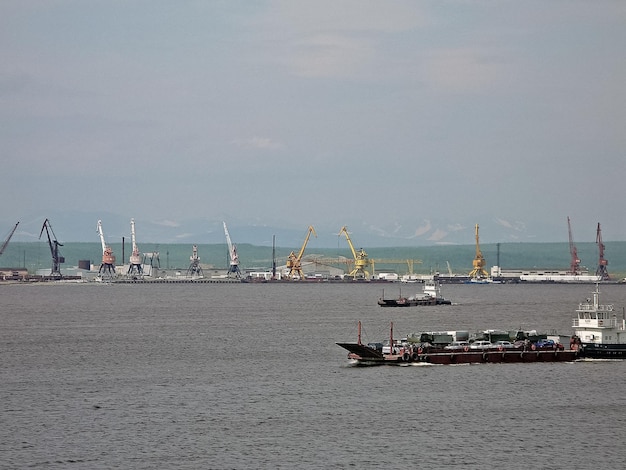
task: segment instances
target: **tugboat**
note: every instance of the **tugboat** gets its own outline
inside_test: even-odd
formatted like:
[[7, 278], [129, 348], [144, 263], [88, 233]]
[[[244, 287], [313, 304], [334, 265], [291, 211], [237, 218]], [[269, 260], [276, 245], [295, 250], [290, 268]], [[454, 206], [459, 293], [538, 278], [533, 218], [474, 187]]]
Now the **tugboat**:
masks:
[[431, 279], [427, 279], [424, 283], [423, 292], [410, 297], [403, 297], [401, 294], [399, 298], [391, 299], [385, 299], [383, 290], [383, 295], [378, 301], [378, 305], [382, 307], [408, 307], [426, 305], [451, 305], [452, 302], [442, 297], [441, 292], [441, 287], [438, 281]]
[[580, 303], [576, 311], [577, 317], [573, 319], [574, 336], [570, 340], [570, 349], [578, 349], [580, 358], [607, 359], [626, 359], [626, 320], [622, 313], [622, 319], [618, 320], [613, 304], [600, 304], [599, 295], [599, 287], [596, 283], [596, 289], [593, 293], [593, 298]]

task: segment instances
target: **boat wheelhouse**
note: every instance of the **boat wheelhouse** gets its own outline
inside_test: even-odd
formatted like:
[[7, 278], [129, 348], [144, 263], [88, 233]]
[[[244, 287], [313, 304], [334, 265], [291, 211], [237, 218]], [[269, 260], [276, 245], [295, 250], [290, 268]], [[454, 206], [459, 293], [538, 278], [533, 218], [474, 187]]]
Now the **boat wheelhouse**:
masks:
[[600, 304], [599, 284], [597, 284], [592, 298], [580, 303], [576, 311], [576, 316], [573, 320], [574, 336], [571, 344], [580, 348], [582, 357], [593, 358], [626, 358], [626, 319], [622, 311], [622, 318], [618, 319], [614, 306], [610, 304]]

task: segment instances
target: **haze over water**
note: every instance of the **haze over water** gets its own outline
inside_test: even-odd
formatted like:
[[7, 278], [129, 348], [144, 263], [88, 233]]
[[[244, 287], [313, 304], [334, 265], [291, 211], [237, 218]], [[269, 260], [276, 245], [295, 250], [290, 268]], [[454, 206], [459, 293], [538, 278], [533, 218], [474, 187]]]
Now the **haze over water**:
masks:
[[[537, 328], [571, 334], [571, 322], [578, 302], [590, 296], [592, 285], [445, 285], [443, 294], [456, 305], [384, 310], [375, 304], [382, 291], [381, 284], [139, 285], [74, 284], [0, 285], [0, 397], [1, 401], [0, 468], [188, 468], [395, 468], [625, 468], [626, 427], [626, 361], [519, 364], [491, 364], [464, 366], [353, 367], [335, 342], [356, 341], [357, 321], [363, 321], [364, 342], [388, 338], [391, 320], [397, 337], [420, 330]], [[626, 289], [620, 285], [601, 286], [601, 301], [614, 304], [619, 313], [626, 304]], [[409, 293], [416, 286], [386, 284], [386, 294]]]

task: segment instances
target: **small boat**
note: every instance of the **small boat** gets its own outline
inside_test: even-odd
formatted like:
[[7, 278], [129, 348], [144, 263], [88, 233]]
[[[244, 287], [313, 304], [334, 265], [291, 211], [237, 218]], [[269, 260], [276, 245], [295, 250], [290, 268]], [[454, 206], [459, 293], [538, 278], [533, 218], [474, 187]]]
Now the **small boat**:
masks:
[[533, 342], [528, 340], [516, 342], [514, 347], [502, 344], [493, 344], [487, 341], [470, 341], [465, 345], [458, 347], [461, 341], [453, 340], [454, 335], [439, 335], [448, 336], [452, 339], [448, 343], [438, 342], [432, 343], [405, 339], [397, 340], [393, 338], [393, 322], [390, 328], [390, 338], [384, 342], [363, 344], [361, 340], [361, 324], [359, 321], [357, 343], [335, 343], [348, 351], [348, 358], [357, 365], [379, 365], [388, 364], [392, 365], [427, 364], [451, 365], [458, 364], [487, 363], [554, 362], [570, 362], [576, 360], [579, 355], [579, 350], [567, 349], [561, 344], [553, 341]]
[[618, 320], [613, 304], [601, 304], [599, 297], [599, 286], [596, 282], [596, 287], [592, 298], [580, 303], [576, 311], [577, 316], [573, 321], [574, 335], [570, 341], [570, 348], [579, 350], [580, 357], [598, 359], [626, 359], [626, 318], [622, 311], [622, 319]]
[[400, 294], [399, 298], [389, 299], [385, 299], [383, 290], [383, 295], [378, 301], [378, 305], [382, 307], [408, 307], [424, 305], [451, 305], [452, 302], [443, 298], [441, 294], [441, 287], [439, 283], [433, 279], [429, 279], [424, 282], [423, 292], [410, 297], [404, 297]]

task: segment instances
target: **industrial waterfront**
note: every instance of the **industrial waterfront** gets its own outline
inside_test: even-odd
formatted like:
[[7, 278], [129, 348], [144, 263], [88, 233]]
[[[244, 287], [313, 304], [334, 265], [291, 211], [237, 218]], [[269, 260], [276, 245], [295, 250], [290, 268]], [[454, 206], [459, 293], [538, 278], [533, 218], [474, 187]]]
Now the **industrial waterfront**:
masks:
[[481, 281], [491, 278], [508, 282], [550, 280], [584, 282], [619, 282], [626, 274], [626, 242], [602, 242], [599, 223], [596, 243], [574, 243], [570, 236], [570, 243], [512, 243], [480, 244], [478, 226], [475, 226], [475, 245], [442, 245], [407, 247], [363, 247], [358, 244], [358, 234], [351, 234], [345, 226], [338, 233], [337, 248], [323, 248], [315, 246], [315, 230], [311, 225], [303, 236], [304, 242], [300, 247], [264, 246], [234, 243], [224, 222], [225, 243], [221, 244], [164, 244], [143, 242], [140, 246], [136, 239], [134, 218], [130, 224], [130, 237], [117, 242], [105, 241], [101, 220], [97, 223], [101, 243], [62, 242], [57, 239], [50, 223], [45, 219], [38, 242], [9, 242], [13, 232], [5, 239], [0, 258], [0, 278], [14, 280], [38, 277], [48, 279], [72, 278], [120, 280], [188, 278], [253, 278], [293, 280], [349, 278], [363, 280], [421, 280], [425, 277], [437, 275], [444, 281], [459, 282], [469, 279]]

